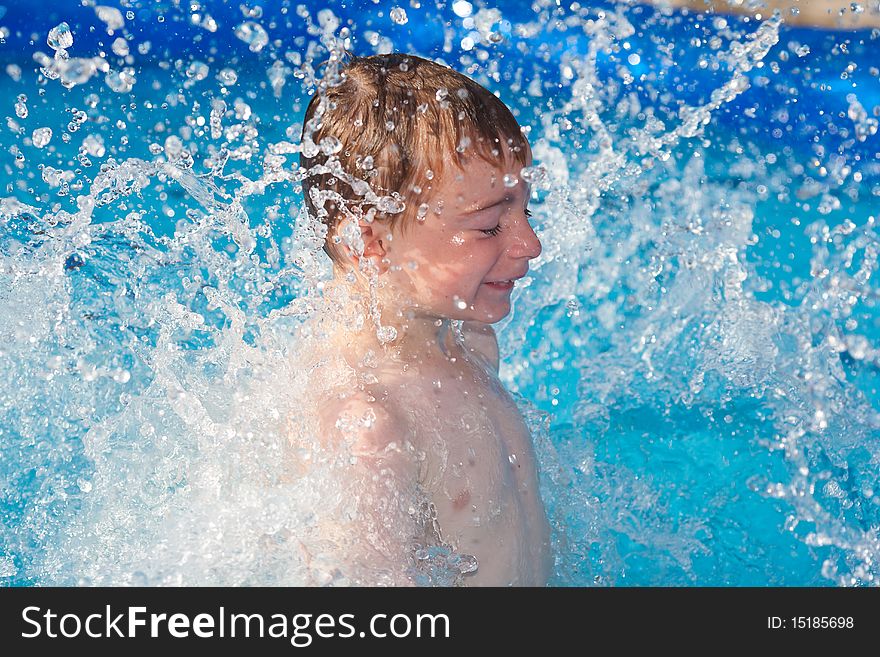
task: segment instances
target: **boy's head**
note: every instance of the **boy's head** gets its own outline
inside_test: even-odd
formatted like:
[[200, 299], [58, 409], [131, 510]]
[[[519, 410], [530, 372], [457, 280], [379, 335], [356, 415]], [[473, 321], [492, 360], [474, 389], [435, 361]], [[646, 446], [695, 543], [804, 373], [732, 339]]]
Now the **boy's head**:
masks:
[[[313, 173], [302, 182], [308, 210], [328, 227], [325, 250], [338, 268], [354, 265], [360, 256], [345, 246], [341, 232], [358, 230], [364, 243], [363, 257], [372, 259], [382, 275], [387, 273], [399, 289], [407, 290], [427, 312], [455, 318], [496, 322], [509, 312], [509, 286], [494, 283], [520, 277], [528, 270], [528, 260], [540, 254], [540, 246], [525, 217], [529, 189], [520, 172], [531, 163], [531, 150], [510, 110], [488, 90], [454, 70], [413, 55], [393, 54], [351, 58], [341, 67], [339, 83], [326, 89], [324, 103], [316, 93], [305, 114], [303, 141], [321, 148], [304, 148], [299, 161], [305, 170], [326, 163], [329, 169]], [[372, 193], [387, 199], [396, 193], [403, 203], [376, 208], [376, 199], [360, 181], [366, 181]]]

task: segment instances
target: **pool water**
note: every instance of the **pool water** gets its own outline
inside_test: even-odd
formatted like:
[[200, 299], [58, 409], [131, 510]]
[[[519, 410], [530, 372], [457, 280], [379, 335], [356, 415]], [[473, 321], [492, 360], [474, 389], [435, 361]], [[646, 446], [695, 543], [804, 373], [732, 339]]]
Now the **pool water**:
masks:
[[[402, 50], [445, 62], [497, 92], [527, 129], [540, 175], [531, 206], [544, 251], [498, 329], [504, 383], [513, 391], [533, 431], [557, 550], [554, 585], [877, 585], [880, 553], [880, 369], [876, 226], [880, 194], [879, 30], [841, 31], [789, 27], [784, 20], [698, 14], [631, 3], [324, 2], [320, 5], [129, 2], [117, 12], [37, 2], [33, 14], [11, 5], [0, 16], [8, 128], [1, 134], [5, 191], [0, 197], [0, 528], [0, 579], [6, 584], [301, 584], [289, 541], [323, 503], [321, 481], [283, 482], [279, 474], [280, 417], [296, 411], [296, 373], [279, 364], [307, 311], [303, 300], [328, 267], [305, 218], [293, 168], [305, 104], [329, 52], [344, 45], [359, 54]], [[74, 40], [57, 57], [46, 36], [64, 22]], [[63, 26], [49, 39], [60, 49], [68, 36]]]

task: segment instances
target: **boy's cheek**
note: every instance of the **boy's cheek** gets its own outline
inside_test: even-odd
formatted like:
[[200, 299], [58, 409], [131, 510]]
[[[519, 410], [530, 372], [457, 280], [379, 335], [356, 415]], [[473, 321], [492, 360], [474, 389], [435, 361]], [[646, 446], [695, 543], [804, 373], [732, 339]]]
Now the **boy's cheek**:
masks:
[[492, 241], [487, 239], [485, 235], [476, 230], [468, 230], [455, 233], [448, 243], [458, 251], [460, 257], [460, 252], [465, 250], [476, 253], [491, 247]]

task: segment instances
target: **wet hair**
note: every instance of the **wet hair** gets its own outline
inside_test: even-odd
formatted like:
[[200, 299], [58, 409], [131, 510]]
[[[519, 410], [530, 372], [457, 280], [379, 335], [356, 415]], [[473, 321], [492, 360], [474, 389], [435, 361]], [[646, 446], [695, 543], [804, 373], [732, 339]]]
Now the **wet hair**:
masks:
[[[388, 221], [390, 226], [405, 230], [419, 213], [424, 216], [431, 186], [437, 185], [452, 164], [462, 170], [468, 158], [476, 156], [491, 164], [500, 165], [506, 149], [520, 165], [527, 166], [531, 150], [513, 114], [501, 100], [479, 84], [451, 68], [417, 56], [399, 53], [359, 57], [346, 53], [337, 80], [325, 89], [323, 104], [320, 91], [311, 98], [305, 117], [300, 166], [305, 169], [337, 160], [347, 182], [327, 169], [310, 175], [301, 182], [308, 211], [328, 228], [324, 250], [337, 265], [343, 261], [333, 240], [338, 225], [348, 215], [366, 214], [364, 180], [379, 197], [399, 194], [406, 208], [398, 213], [379, 212], [377, 216]], [[309, 128], [314, 130], [308, 140]]]

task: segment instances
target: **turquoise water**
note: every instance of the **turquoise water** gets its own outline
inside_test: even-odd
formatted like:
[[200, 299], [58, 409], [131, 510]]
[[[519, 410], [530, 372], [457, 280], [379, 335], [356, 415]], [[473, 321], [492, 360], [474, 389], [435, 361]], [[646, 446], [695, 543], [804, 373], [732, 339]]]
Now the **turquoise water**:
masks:
[[[503, 381], [517, 394], [534, 430], [557, 547], [556, 585], [876, 585], [880, 545], [877, 242], [880, 172], [878, 32], [797, 29], [775, 22], [668, 12], [633, 4], [401, 3], [406, 19], [390, 5], [368, 2], [251, 5], [136, 3], [102, 22], [93, 8], [41, 6], [34, 19], [10, 6], [0, 19], [8, 129], [2, 134], [5, 186], [0, 209], [0, 479], [2, 483], [0, 576], [6, 584], [294, 583], [282, 550], [266, 555], [265, 546], [308, 520], [308, 491], [276, 485], [268, 494], [254, 485], [255, 475], [274, 481], [272, 412], [296, 409], [296, 402], [268, 383], [284, 379], [271, 363], [302, 320], [296, 303], [323, 269], [305, 225], [289, 145], [297, 142], [316, 67], [348, 32], [348, 47], [361, 54], [394, 49], [442, 60], [494, 90], [515, 111], [547, 173], [531, 204], [544, 252], [499, 330]], [[102, 57], [109, 67], [68, 88], [38, 70], [53, 58], [45, 36], [64, 20], [74, 36], [70, 58]], [[53, 136], [42, 148], [33, 130], [49, 127]], [[80, 60], [67, 77], [92, 70]]]

